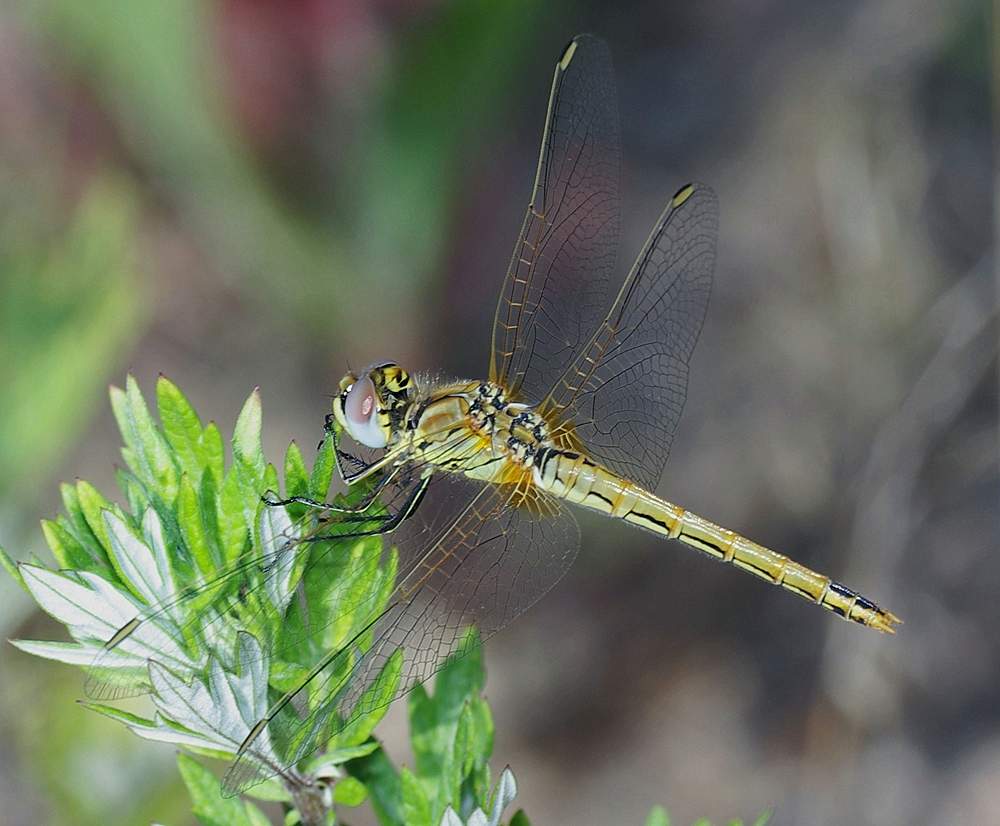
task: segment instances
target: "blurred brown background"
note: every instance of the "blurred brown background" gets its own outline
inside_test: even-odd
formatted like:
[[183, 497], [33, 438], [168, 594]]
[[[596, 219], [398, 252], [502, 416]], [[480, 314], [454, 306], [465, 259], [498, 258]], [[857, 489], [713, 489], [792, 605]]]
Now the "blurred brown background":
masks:
[[[625, 267], [666, 198], [691, 177], [713, 184], [723, 204], [716, 288], [692, 374], [689, 401], [660, 493], [861, 589], [906, 619], [896, 639], [865, 632], [747, 577], [623, 527], [585, 518], [583, 554], [569, 579], [488, 647], [489, 691], [498, 729], [494, 768], [514, 767], [522, 805], [537, 824], [639, 824], [653, 803], [665, 803], [678, 823], [776, 810], [774, 825], [987, 823], [1000, 821], [1000, 676], [997, 289], [994, 278], [991, 17], [985, 2], [727, 0], [700, 4], [361, 0], [11, 0], [0, 11], [0, 539], [16, 558], [45, 553], [36, 521], [59, 510], [58, 480], [84, 477], [111, 493], [119, 445], [105, 390], [132, 369], [148, 393], [162, 371], [187, 391], [201, 414], [229, 428], [252, 386], [263, 388], [266, 451], [277, 458], [291, 437], [310, 449], [319, 436], [330, 390], [345, 368], [381, 357], [469, 376], [484, 374], [494, 301], [530, 188], [553, 62], [571, 35], [590, 30], [608, 39], [617, 64], [624, 141]], [[4, 647], [0, 656], [0, 824], [193, 823], [168, 747], [143, 742], [76, 706], [81, 674]], [[1, 636], [47, 637], [60, 633], [6, 577], [0, 579]], [[391, 751], [404, 760], [401, 704], [384, 733]]]

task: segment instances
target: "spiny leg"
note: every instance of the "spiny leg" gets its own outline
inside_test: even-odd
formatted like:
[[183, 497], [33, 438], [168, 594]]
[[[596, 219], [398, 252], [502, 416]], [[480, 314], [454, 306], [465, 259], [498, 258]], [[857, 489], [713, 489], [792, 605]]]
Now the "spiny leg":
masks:
[[306, 542], [338, 541], [347, 538], [357, 538], [390, 533], [415, 512], [426, 491], [432, 477], [428, 475], [412, 483], [412, 487], [399, 509], [394, 513], [371, 516], [355, 516], [338, 522], [348, 521], [367, 522], [381, 522], [379, 526], [370, 530], [361, 530], [347, 534], [326, 534], [318, 533], [311, 536], [303, 537], [301, 541]]
[[[379, 495], [389, 483], [400, 476], [401, 465], [394, 468], [382, 476], [360, 502], [352, 506], [345, 506], [324, 502], [304, 496], [294, 496], [283, 499], [270, 498], [266, 492], [262, 498], [265, 504], [271, 507], [284, 506], [291, 504], [302, 504], [316, 510], [348, 514], [366, 512], [377, 500]], [[404, 481], [404, 485], [408, 482]]]

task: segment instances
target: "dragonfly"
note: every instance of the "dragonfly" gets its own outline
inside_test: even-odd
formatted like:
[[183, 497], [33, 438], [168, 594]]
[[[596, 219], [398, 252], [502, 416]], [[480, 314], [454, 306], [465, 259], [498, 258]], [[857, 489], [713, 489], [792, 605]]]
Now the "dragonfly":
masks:
[[[669, 199], [622, 283], [614, 282], [620, 226], [620, 142], [614, 74], [605, 42], [587, 34], [572, 39], [556, 63], [531, 197], [501, 290], [493, 324], [489, 368], [479, 380], [448, 380], [411, 373], [395, 362], [380, 363], [341, 379], [324, 430], [336, 443], [337, 468], [349, 488], [366, 491], [349, 506], [301, 497], [268, 500], [271, 507], [299, 506], [312, 516], [311, 527], [220, 578], [260, 584], [281, 567], [274, 561], [295, 552], [359, 536], [382, 535], [399, 552], [395, 585], [387, 600], [367, 606], [344, 592], [332, 596], [364, 619], [352, 643], [327, 652], [246, 731], [224, 784], [236, 792], [268, 775], [287, 775], [333, 731], [431, 677], [446, 659], [498, 632], [550, 590], [573, 564], [581, 535], [571, 507], [586, 509], [682, 544], [750, 573], [858, 625], [891, 634], [900, 619], [853, 589], [658, 496], [655, 492], [685, 403], [689, 364], [706, 315], [714, 272], [718, 226], [718, 198], [705, 184], [687, 183]], [[294, 748], [281, 759], [268, 747], [269, 731], [309, 696], [321, 712], [292, 718]], [[394, 652], [403, 652], [402, 675], [394, 693], [372, 699], [369, 689]], [[133, 619], [104, 644], [109, 656], [169, 609], [161, 606]], [[95, 679], [94, 694], [107, 697], [106, 685]]]

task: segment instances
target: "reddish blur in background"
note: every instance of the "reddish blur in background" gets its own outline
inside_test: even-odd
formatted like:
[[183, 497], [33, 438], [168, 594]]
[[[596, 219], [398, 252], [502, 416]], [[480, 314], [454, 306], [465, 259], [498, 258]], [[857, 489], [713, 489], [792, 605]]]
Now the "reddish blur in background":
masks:
[[[131, 369], [149, 393], [159, 371], [181, 385], [203, 415], [229, 427], [252, 386], [263, 390], [266, 451], [277, 458], [291, 437], [310, 448], [320, 436], [329, 394], [345, 367], [381, 357], [473, 377], [485, 373], [492, 308], [530, 189], [553, 63], [572, 34], [590, 30], [608, 39], [616, 61], [623, 125], [625, 214], [623, 270], [667, 197], [692, 177], [714, 185], [722, 202], [717, 288], [693, 367], [687, 407], [660, 493], [859, 588], [906, 619], [895, 639], [849, 625], [753, 579], [624, 527], [585, 518], [582, 558], [564, 584], [487, 647], [488, 691], [498, 730], [494, 766], [515, 768], [523, 806], [536, 824], [639, 824], [653, 803], [665, 803], [677, 822], [753, 815], [775, 806], [774, 825], [988, 823], [1000, 817], [1000, 673], [997, 305], [994, 275], [990, 14], [985, 2], [726, 0], [708, 4], [357, 0], [22, 0], [0, 9], [0, 542], [18, 559], [45, 552], [36, 521], [59, 510], [58, 481], [83, 476], [111, 493], [119, 445], [105, 390]], [[77, 705], [81, 673], [4, 647], [0, 656], [0, 824], [193, 823], [168, 747], [141, 741]], [[7, 577], [0, 579], [0, 637], [60, 636]], [[393, 710], [383, 735], [395, 757], [405, 761], [402, 707]]]

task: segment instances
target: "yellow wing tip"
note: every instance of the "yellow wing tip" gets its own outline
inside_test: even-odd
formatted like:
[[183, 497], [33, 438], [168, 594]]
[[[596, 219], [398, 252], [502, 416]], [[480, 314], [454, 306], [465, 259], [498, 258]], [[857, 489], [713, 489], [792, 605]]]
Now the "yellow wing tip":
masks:
[[558, 62], [559, 68], [563, 71], [567, 70], [577, 49], [578, 43], [576, 39], [573, 39], [566, 47]]
[[268, 724], [268, 719], [264, 718], [257, 721], [251, 729], [240, 745], [237, 751], [237, 757], [241, 757], [251, 746], [257, 739]]
[[684, 204], [691, 196], [694, 192], [695, 188], [693, 184], [687, 184], [676, 193], [671, 200], [671, 204], [673, 208], [677, 208]]
[[140, 617], [135, 617], [115, 632], [113, 636], [103, 644], [103, 648], [107, 651], [114, 649], [119, 645], [137, 629], [141, 623]]

